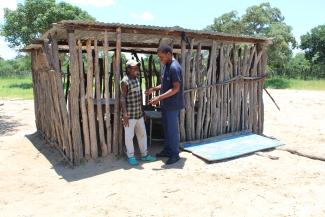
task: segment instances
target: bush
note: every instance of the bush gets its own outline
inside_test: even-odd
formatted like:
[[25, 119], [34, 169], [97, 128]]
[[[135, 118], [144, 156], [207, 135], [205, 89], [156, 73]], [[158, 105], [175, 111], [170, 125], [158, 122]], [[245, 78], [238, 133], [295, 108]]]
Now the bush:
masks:
[[264, 82], [264, 87], [267, 88], [282, 89], [289, 88], [290, 86], [290, 84], [289, 80], [279, 77], [273, 77], [275, 78], [270, 78], [266, 79], [265, 84]]

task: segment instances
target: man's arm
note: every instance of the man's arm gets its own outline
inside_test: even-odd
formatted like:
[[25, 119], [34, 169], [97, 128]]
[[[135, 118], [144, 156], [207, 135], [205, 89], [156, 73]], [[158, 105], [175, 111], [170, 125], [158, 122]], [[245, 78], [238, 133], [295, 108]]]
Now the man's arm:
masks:
[[173, 87], [167, 91], [163, 94], [159, 95], [160, 96], [155, 97], [149, 101], [149, 104], [155, 105], [160, 101], [167, 98], [172, 96], [176, 94], [180, 89], [180, 82], [176, 81], [177, 82], [173, 82]]
[[127, 108], [126, 103], [126, 99], [128, 92], [128, 87], [123, 81], [121, 84], [121, 99], [120, 99], [122, 111], [123, 117], [122, 116], [123, 125], [125, 126], [129, 126], [128, 119]]
[[158, 86], [150, 88], [145, 91], [145, 95], [147, 95], [147, 96], [152, 94], [153, 92], [158, 91], [161, 89], [161, 85], [158, 85]]

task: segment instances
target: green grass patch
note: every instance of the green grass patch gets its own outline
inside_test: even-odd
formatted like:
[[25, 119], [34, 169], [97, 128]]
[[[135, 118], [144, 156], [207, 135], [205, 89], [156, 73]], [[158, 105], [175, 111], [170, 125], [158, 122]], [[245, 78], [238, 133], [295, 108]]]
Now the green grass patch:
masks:
[[325, 80], [305, 80], [293, 79], [289, 79], [278, 77], [274, 78], [270, 78], [266, 79], [265, 83], [265, 87], [267, 88], [282, 89], [289, 89], [308, 90], [325, 90]]
[[0, 98], [3, 99], [11, 99], [15, 98], [24, 99], [33, 99], [33, 88], [32, 79], [29, 75], [28, 77], [0, 77]]

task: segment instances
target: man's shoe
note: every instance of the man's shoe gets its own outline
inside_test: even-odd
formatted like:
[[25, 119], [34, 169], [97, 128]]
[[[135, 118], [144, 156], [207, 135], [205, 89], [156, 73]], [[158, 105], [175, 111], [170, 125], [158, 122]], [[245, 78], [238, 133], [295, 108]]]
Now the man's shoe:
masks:
[[164, 150], [163, 150], [155, 155], [157, 156], [155, 157], [169, 157], [168, 153]]
[[128, 162], [131, 166], [135, 166], [138, 165], [138, 162], [135, 157], [132, 157], [128, 158], [127, 162], [128, 160]]
[[171, 157], [167, 160], [165, 164], [168, 165], [173, 164], [180, 160], [180, 157], [178, 156], [174, 157]]
[[156, 158], [148, 154], [148, 155], [141, 157], [142, 162], [143, 161], [146, 161], [151, 162], [156, 161]]

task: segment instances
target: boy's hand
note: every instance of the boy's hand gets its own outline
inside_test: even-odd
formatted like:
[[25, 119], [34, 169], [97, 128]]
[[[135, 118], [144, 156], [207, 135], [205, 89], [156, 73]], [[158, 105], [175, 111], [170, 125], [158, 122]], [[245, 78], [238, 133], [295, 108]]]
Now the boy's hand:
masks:
[[122, 121], [124, 127], [129, 127], [129, 119], [127, 114], [123, 114]]

